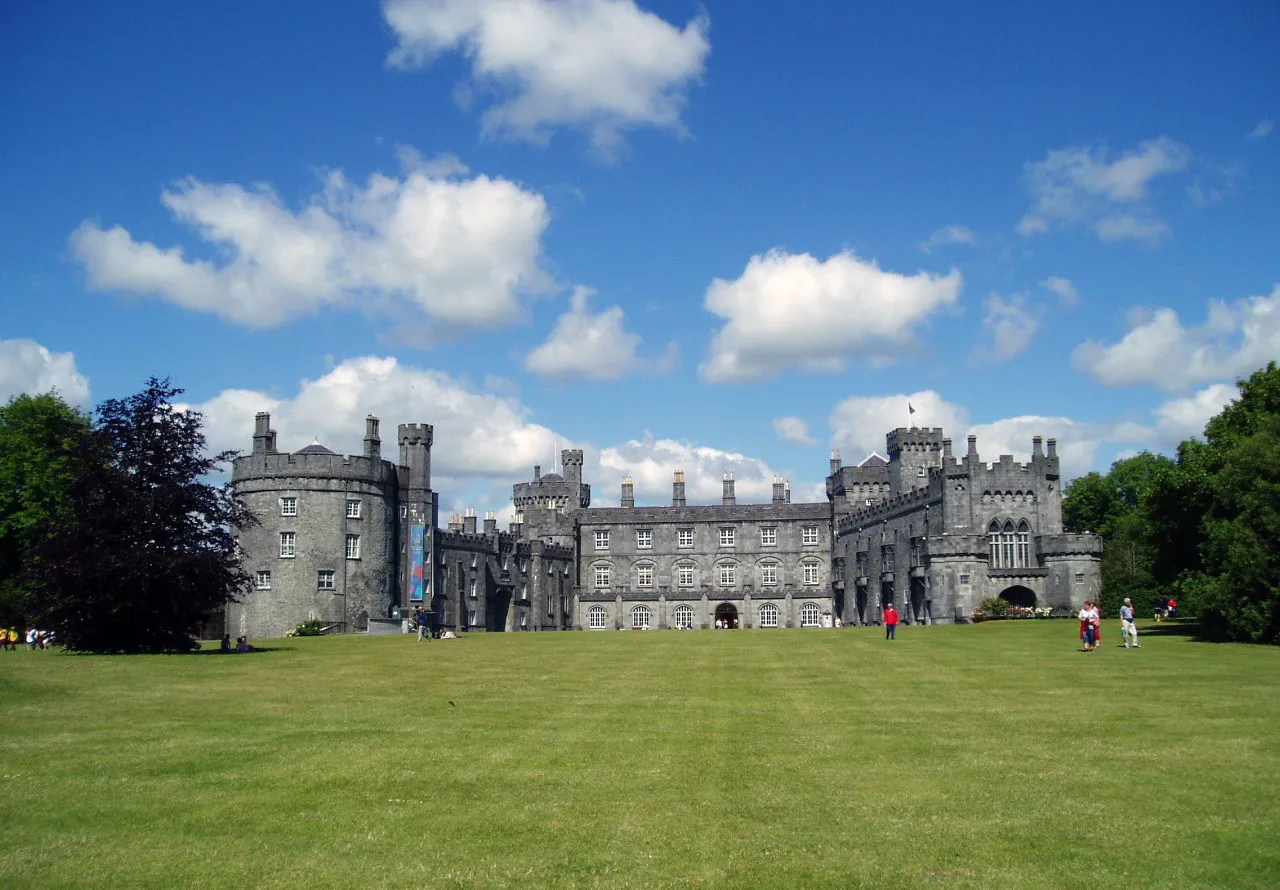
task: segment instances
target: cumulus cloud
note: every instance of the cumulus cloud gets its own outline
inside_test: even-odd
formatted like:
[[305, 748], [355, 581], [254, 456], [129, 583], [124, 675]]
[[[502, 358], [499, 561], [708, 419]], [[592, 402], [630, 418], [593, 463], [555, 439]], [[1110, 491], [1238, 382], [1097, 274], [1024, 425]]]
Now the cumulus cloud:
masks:
[[[673, 439], [656, 439], [648, 432], [644, 438], [601, 449], [598, 458], [598, 471], [608, 488], [601, 495], [610, 503], [617, 503], [617, 486], [625, 474], [633, 478], [637, 503], [671, 504], [673, 474], [677, 469], [685, 472], [686, 496], [689, 503], [721, 503], [723, 473], [732, 472], [735, 478], [735, 495], [738, 503], [765, 503], [771, 501], [773, 477], [779, 474], [763, 460], [740, 453]], [[812, 496], [813, 491], [806, 489], [806, 496]]]
[[781, 417], [773, 419], [773, 427], [776, 434], [784, 440], [801, 445], [812, 445], [816, 441], [810, 436], [807, 422], [797, 417]]
[[636, 355], [642, 337], [624, 329], [624, 311], [616, 305], [596, 314], [592, 313], [588, 304], [595, 291], [579, 286], [571, 297], [569, 310], [558, 319], [548, 339], [526, 356], [525, 369], [556, 380], [565, 381], [577, 379], [598, 380], [614, 380], [632, 373], [644, 371], [664, 372], [672, 369], [676, 360], [675, 343], [670, 344], [666, 353], [661, 357], [649, 359]]
[[539, 0], [385, 0], [382, 11], [398, 42], [388, 59], [392, 66], [404, 69], [420, 68], [446, 52], [457, 51], [469, 59], [473, 83], [462, 85], [465, 107], [476, 94], [493, 94], [497, 100], [483, 112], [483, 128], [489, 134], [545, 144], [554, 128], [567, 126], [586, 130], [595, 149], [609, 155], [618, 148], [623, 130], [643, 126], [682, 130], [680, 118], [689, 85], [701, 76], [709, 50], [709, 21], [703, 14], [680, 28], [637, 6], [634, 0], [576, 0], [567, 3]]
[[1060, 305], [1065, 308], [1072, 308], [1077, 305], [1079, 297], [1078, 291], [1073, 283], [1068, 279], [1058, 276], [1052, 276], [1040, 282], [1040, 286], [1051, 291], [1059, 297]]
[[14, 396], [22, 394], [41, 394], [56, 390], [62, 398], [70, 404], [84, 408], [89, 406], [90, 392], [88, 379], [76, 369], [74, 353], [55, 353], [37, 342], [27, 339], [0, 340], [0, 403], [4, 403]]
[[454, 158], [432, 164], [422, 161], [399, 178], [376, 174], [362, 187], [348, 181], [339, 170], [328, 174], [322, 190], [297, 211], [290, 210], [270, 187], [181, 181], [163, 193], [162, 202], [177, 221], [194, 228], [217, 259], [189, 259], [181, 246], [165, 248], [137, 240], [121, 225], [104, 229], [88, 219], [71, 234], [70, 245], [94, 288], [157, 296], [188, 309], [212, 313], [237, 324], [268, 328], [331, 306], [373, 308], [427, 319], [439, 334], [505, 325], [523, 317], [523, 296], [550, 290], [553, 284], [540, 266], [541, 238], [551, 219], [544, 198], [502, 178], [458, 178], [463, 169]]
[[1222, 301], [1211, 301], [1204, 324], [1185, 328], [1175, 310], [1168, 307], [1135, 315], [1129, 331], [1118, 343], [1108, 346], [1093, 340], [1080, 344], [1072, 353], [1072, 365], [1105, 385], [1118, 386], [1150, 383], [1173, 391], [1206, 382], [1221, 381], [1250, 373], [1280, 355], [1280, 284], [1267, 296], [1255, 296], [1229, 304]]
[[971, 246], [977, 243], [976, 235], [968, 228], [956, 225], [950, 225], [935, 230], [926, 241], [922, 242], [919, 247], [923, 252], [931, 254], [936, 248], [949, 245], [966, 245]]
[[923, 272], [910, 276], [882, 270], [874, 261], [863, 261], [846, 250], [822, 262], [807, 254], [791, 254], [778, 250], [752, 257], [740, 278], [730, 281], [716, 279], [707, 290], [704, 306], [726, 322], [713, 337], [707, 359], [699, 368], [703, 378], [712, 382], [734, 382], [771, 376], [786, 370], [839, 371], [848, 358], [859, 357], [884, 363], [916, 347], [915, 329], [940, 309], [956, 305], [962, 286], [962, 274], [954, 269], [944, 276]]
[[832, 445], [841, 449], [847, 464], [856, 464], [873, 451], [885, 455], [885, 433], [903, 426], [942, 427], [948, 436], [962, 437], [969, 424], [969, 411], [963, 406], [949, 401], [933, 390], [880, 396], [856, 396], [845, 399], [835, 406], [828, 420], [832, 433]]
[[1171, 448], [1187, 438], [1203, 436], [1204, 429], [1209, 419], [1218, 414], [1240, 394], [1234, 385], [1220, 383], [1211, 385], [1188, 397], [1171, 399], [1156, 408], [1155, 412], [1157, 433], [1162, 445]]
[[1047, 231], [1054, 226], [1088, 224], [1104, 242], [1128, 239], [1155, 241], [1167, 234], [1168, 226], [1157, 219], [1147, 203], [1151, 184], [1158, 177], [1184, 171], [1190, 162], [1192, 152], [1185, 146], [1164, 136], [1142, 142], [1136, 149], [1109, 161], [1107, 149], [1080, 146], [1050, 151], [1044, 160], [1027, 164], [1024, 170], [1024, 182], [1033, 199], [1032, 209], [1018, 224], [1018, 231], [1025, 236]]
[[975, 363], [997, 362], [1009, 359], [1026, 349], [1032, 342], [1039, 327], [1040, 319], [1027, 308], [1025, 298], [1016, 295], [1006, 299], [993, 293], [984, 303], [985, 314], [982, 326], [992, 342], [975, 348], [970, 360]]
[[[1099, 450], [1106, 445], [1141, 443], [1150, 443], [1153, 435], [1148, 427], [1136, 422], [1124, 420], [1109, 420], [1098, 422], [1087, 422], [1064, 417], [1025, 415], [972, 426], [967, 432], [976, 436], [980, 460], [993, 463], [1002, 454], [1012, 454], [1016, 460], [1024, 462], [1030, 459], [1033, 436], [1057, 439], [1062, 474], [1065, 479], [1071, 479], [1097, 468]], [[966, 444], [957, 448], [961, 454], [966, 450]]]
[[1266, 138], [1272, 131], [1275, 123], [1270, 119], [1262, 119], [1248, 135], [1248, 138], [1252, 140], [1260, 140]]

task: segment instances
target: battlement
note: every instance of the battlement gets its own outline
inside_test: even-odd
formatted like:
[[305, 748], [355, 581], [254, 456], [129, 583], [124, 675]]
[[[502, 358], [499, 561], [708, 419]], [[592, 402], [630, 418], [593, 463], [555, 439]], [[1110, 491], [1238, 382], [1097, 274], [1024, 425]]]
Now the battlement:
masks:
[[837, 535], [850, 532], [869, 523], [882, 521], [927, 505], [937, 501], [942, 497], [939, 486], [931, 484], [927, 487], [916, 489], [889, 498], [867, 507], [862, 508], [840, 517], [837, 523]]
[[561, 460], [562, 466], [567, 467], [571, 466], [582, 467], [584, 460], [584, 452], [579, 449], [566, 449], [561, 451]]
[[886, 434], [886, 447], [891, 460], [895, 459], [902, 451], [938, 451], [942, 448], [943, 434], [943, 428], [898, 428]]
[[317, 452], [286, 453], [282, 452], [260, 452], [241, 456], [234, 460], [232, 466], [232, 481], [236, 484], [243, 484], [253, 480], [277, 479], [288, 477], [326, 478], [374, 483], [397, 483], [398, 470], [391, 462], [375, 457]]
[[[1015, 460], [1012, 454], [1001, 454], [995, 462], [988, 463], [981, 460], [977, 448], [976, 436], [968, 436], [968, 452], [961, 458], [954, 457], [948, 448], [944, 449], [942, 461], [942, 472], [949, 477], [970, 476], [975, 486], [1003, 489], [1016, 484], [1021, 477], [1032, 476], [1036, 478], [1056, 479], [1060, 472], [1060, 463], [1056, 448], [1056, 440], [1051, 438], [1046, 441], [1039, 436], [1033, 437], [1031, 461], [1023, 463]], [[1042, 443], [1047, 444], [1047, 451], [1042, 447]]]
[[411, 423], [398, 425], [398, 444], [403, 445], [424, 445], [430, 448], [433, 444], [433, 425], [424, 423]]

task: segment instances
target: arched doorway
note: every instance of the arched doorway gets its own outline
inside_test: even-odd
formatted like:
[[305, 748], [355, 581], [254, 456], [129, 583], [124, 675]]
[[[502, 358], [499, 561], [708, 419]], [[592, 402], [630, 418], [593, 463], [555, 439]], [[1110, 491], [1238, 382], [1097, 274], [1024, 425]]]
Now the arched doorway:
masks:
[[729, 603], [723, 603], [717, 606], [714, 615], [718, 627], [731, 629], [735, 629], [739, 627], [739, 622], [738, 611], [734, 605]]
[[1004, 589], [1000, 596], [1012, 605], [1023, 607], [1034, 607], [1036, 604], [1036, 597], [1034, 592], [1025, 586], [1017, 585]]

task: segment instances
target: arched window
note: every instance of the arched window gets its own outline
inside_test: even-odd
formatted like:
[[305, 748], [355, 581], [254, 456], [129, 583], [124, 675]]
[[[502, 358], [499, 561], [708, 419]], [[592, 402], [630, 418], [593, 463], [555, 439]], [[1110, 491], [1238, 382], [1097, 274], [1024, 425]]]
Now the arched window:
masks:
[[1002, 559], [1001, 566], [1007, 568], [1015, 567], [1015, 543], [1016, 539], [1014, 527], [1011, 521], [1006, 521], [1003, 528], [1001, 536], [1001, 555]]
[[1000, 557], [1000, 527], [998, 522], [993, 520], [989, 527], [989, 537], [990, 553], [989, 564], [991, 568], [997, 568], [1001, 566]]
[[590, 629], [606, 629], [607, 611], [603, 606], [595, 605], [588, 609], [588, 625]]
[[804, 603], [801, 608], [800, 613], [800, 621], [801, 627], [816, 627], [820, 626], [820, 609], [815, 603]]
[[777, 628], [779, 612], [777, 606], [772, 603], [765, 603], [760, 607], [759, 614], [759, 627], [764, 628]]
[[1024, 520], [1019, 523], [1017, 534], [1017, 550], [1016, 554], [1017, 558], [1017, 566], [1022, 567], [1030, 566], [1029, 539], [1029, 527], [1027, 522]]
[[674, 609], [674, 622], [677, 629], [686, 630], [692, 629], [694, 613], [692, 607], [686, 604], [681, 604]]
[[649, 628], [651, 612], [646, 606], [637, 606], [632, 610], [631, 617], [631, 625], [633, 630], [646, 630]]

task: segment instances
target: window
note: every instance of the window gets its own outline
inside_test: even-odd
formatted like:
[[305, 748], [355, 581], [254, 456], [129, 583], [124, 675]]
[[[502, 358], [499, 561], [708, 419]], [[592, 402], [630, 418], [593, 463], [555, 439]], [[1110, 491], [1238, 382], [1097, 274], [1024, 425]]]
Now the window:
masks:
[[694, 568], [691, 566], [679, 566], [677, 569], [677, 582], [679, 587], [692, 587], [694, 584]]
[[994, 568], [1017, 568], [1029, 565], [1029, 527], [1025, 520], [1020, 523], [1016, 531], [1011, 521], [1006, 521], [1002, 527], [998, 521], [993, 520], [989, 527], [990, 565]]
[[548, 617], [553, 618], [555, 614], [555, 599], [551, 596], [546, 596], [546, 612]]
[[357, 499], [348, 499], [346, 502], [346, 517], [350, 519], [357, 519], [361, 518], [361, 501]]
[[280, 558], [294, 558], [296, 550], [296, 534], [293, 532], [280, 532]]
[[638, 549], [651, 549], [653, 541], [653, 533], [651, 529], [638, 529], [636, 532], [636, 545]]
[[[1079, 584], [1083, 584], [1085, 580], [1085, 573], [1081, 572], [1077, 572], [1075, 575], [1075, 583]], [[268, 582], [269, 584], [269, 577]]]
[[962, 586], [969, 586], [971, 582], [971, 574], [961, 574], [959, 577], [959, 584]]
[[468, 614], [467, 623], [471, 626], [475, 626], [477, 622], [477, 614], [476, 610], [468, 610]]
[[803, 574], [803, 583], [807, 585], [815, 585], [819, 583], [819, 564], [810, 562], [803, 564], [802, 568]]
[[360, 559], [360, 536], [357, 534], [348, 534], [346, 537], [346, 559]]
[[816, 627], [820, 626], [820, 611], [818, 606], [813, 603], [806, 603], [802, 605], [800, 613], [800, 621], [801, 627]]
[[334, 571], [329, 570], [318, 572], [317, 588], [321, 590], [331, 590], [335, 589], [335, 575]]
[[282, 516], [297, 516], [297, 497], [283, 497], [280, 502]]
[[639, 587], [653, 587], [653, 565], [642, 565], [637, 568], [637, 582]]
[[255, 576], [256, 588], [262, 590], [267, 590], [271, 589], [271, 571], [258, 571]]
[[817, 545], [819, 542], [819, 531], [817, 526], [804, 526], [802, 529], [802, 545]]
[[721, 528], [719, 531], [719, 542], [721, 547], [730, 547], [735, 545], [736, 529], [732, 528]]
[[588, 625], [590, 629], [606, 629], [606, 624], [607, 614], [606, 610], [603, 606], [595, 605], [588, 610]]
[[595, 549], [600, 550], [608, 549], [609, 545], [609, 540], [610, 534], [608, 530], [596, 530], [594, 533], [594, 543]]
[[688, 630], [692, 629], [693, 623], [693, 609], [689, 605], [683, 604], [676, 607], [674, 611], [674, 619], [675, 627], [682, 630]]
[[778, 623], [779, 611], [776, 605], [769, 603], [765, 603], [760, 607], [759, 614], [759, 627], [764, 628], [778, 628]]
[[762, 585], [775, 585], [778, 583], [777, 578], [777, 564], [766, 564], [761, 567], [761, 581]]
[[733, 586], [736, 582], [736, 566], [732, 565], [720, 565], [719, 570], [720, 586]]
[[520, 627], [525, 629], [528, 625], [528, 612], [522, 611], [520, 615]]
[[524, 601], [528, 601], [528, 587], [527, 583], [522, 583], [520, 591], [520, 600]]
[[1017, 565], [1021, 567], [1025, 567], [1030, 565], [1029, 543], [1029, 526], [1025, 520], [1018, 525], [1016, 544], [1016, 551]]
[[632, 610], [631, 617], [631, 625], [633, 630], [646, 630], [649, 628], [651, 612], [646, 606], [637, 606]]
[[690, 548], [694, 546], [694, 529], [678, 529], [678, 547], [683, 548]]
[[470, 580], [468, 588], [470, 598], [476, 598], [477, 594], [477, 582], [474, 580]]
[[611, 582], [610, 575], [610, 567], [606, 565], [602, 566], [596, 566], [594, 572], [594, 587], [601, 588], [609, 587]]
[[761, 546], [776, 546], [777, 542], [777, 528], [763, 528], [760, 530], [761, 536]]

